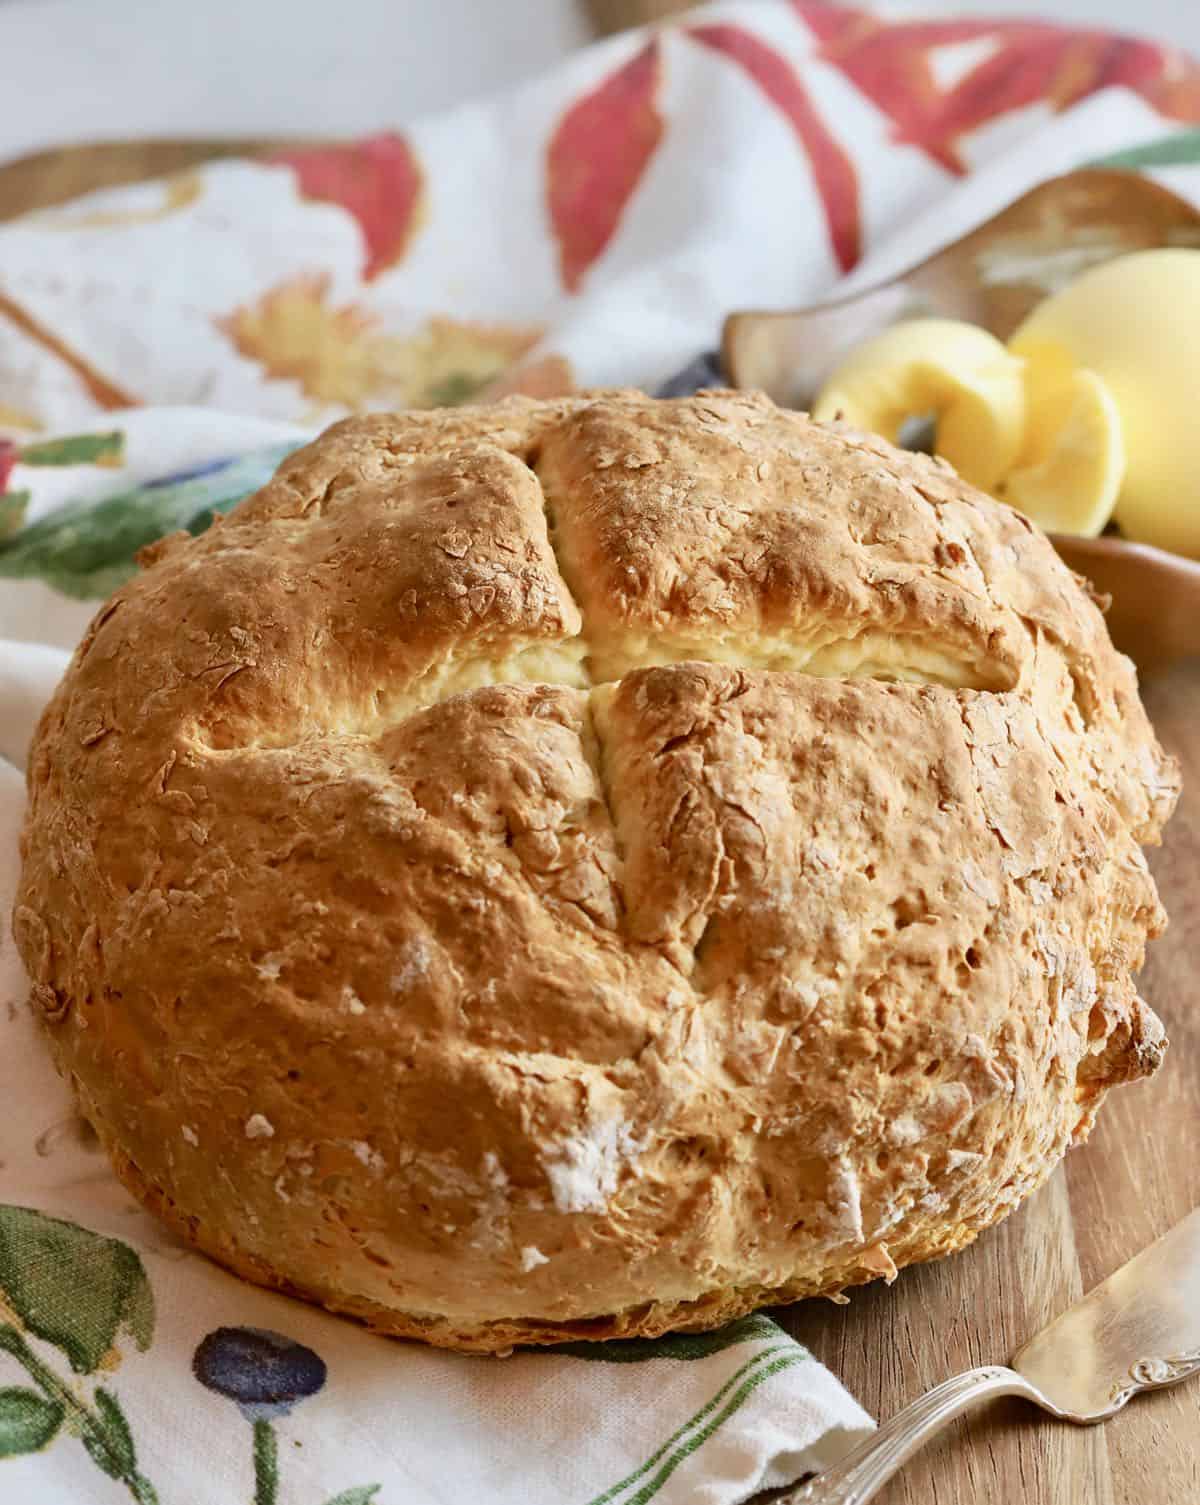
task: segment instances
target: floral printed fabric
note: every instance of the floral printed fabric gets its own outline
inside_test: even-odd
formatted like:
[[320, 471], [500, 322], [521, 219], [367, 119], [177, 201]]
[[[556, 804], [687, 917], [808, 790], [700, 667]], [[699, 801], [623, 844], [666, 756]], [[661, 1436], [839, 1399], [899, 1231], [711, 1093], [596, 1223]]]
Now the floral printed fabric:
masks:
[[812, 0], [712, 5], [663, 30], [627, 34], [582, 52], [540, 83], [362, 142], [212, 164], [163, 181], [105, 191], [0, 229], [0, 432], [82, 425], [109, 410], [144, 404], [199, 404], [315, 426], [345, 410], [439, 404], [516, 389], [549, 396], [576, 385], [659, 381], [712, 339], [719, 312], [731, 306], [796, 304], [825, 294], [842, 274], [872, 275], [895, 236], [929, 213], [942, 237], [998, 205], [1017, 183], [1200, 120], [1200, 67], [1164, 46], [1046, 21], [933, 19]]
[[135, 569], [135, 550], [169, 530], [203, 531], [327, 418], [350, 409], [457, 401], [510, 389], [551, 394], [581, 383], [634, 382], [653, 388], [712, 344], [725, 309], [823, 297], [844, 273], [863, 283], [926, 255], [1049, 174], [1116, 151], [1200, 201], [1200, 135], [1178, 127], [1200, 117], [1197, 68], [1160, 47], [1042, 23], [931, 21], [809, 1], [710, 6], [672, 29], [617, 37], [515, 95], [354, 145], [213, 166], [167, 182], [111, 191], [0, 229], [0, 1501], [39, 1505], [136, 1501], [161, 1505], [417, 1505], [446, 1500], [541, 1505], [725, 1505], [823, 1466], [870, 1424], [833, 1377], [764, 1316], [714, 1334], [477, 1360], [384, 1341], [304, 1306], [249, 1287], [180, 1247], [122, 1192], [51, 1069], [24, 1002], [26, 987], [8, 933], [24, 794], [20, 771], [36, 716], [100, 599]]

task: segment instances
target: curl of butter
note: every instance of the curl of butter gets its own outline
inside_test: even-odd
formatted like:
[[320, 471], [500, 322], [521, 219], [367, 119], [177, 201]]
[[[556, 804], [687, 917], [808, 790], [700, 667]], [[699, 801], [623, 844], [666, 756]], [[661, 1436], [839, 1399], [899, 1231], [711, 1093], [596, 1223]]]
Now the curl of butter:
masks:
[[1200, 249], [1159, 249], [1122, 256], [1094, 268], [1039, 305], [1016, 332], [1008, 347], [1050, 386], [1082, 367], [1096, 373], [1120, 413], [1126, 461], [1113, 515], [1125, 536], [1193, 557], [1200, 557]]
[[835, 371], [814, 403], [813, 416], [822, 421], [840, 416], [851, 425], [897, 441], [907, 419], [931, 414], [935, 421], [934, 451], [951, 463], [964, 479], [1010, 503], [1048, 530], [1096, 536], [1112, 515], [1126, 470], [1122, 417], [1104, 381], [1094, 371], [1079, 367], [1065, 352], [1048, 356], [1039, 347], [1031, 354], [1007, 348], [989, 332], [970, 324], [948, 319], [916, 319], [899, 323], [857, 348]]
[[936, 450], [971, 484], [993, 491], [1019, 459], [1024, 444], [1026, 423], [1022, 362], [985, 330], [957, 320], [928, 318], [902, 321], [856, 348], [831, 376], [814, 403], [811, 416], [825, 422], [839, 416], [848, 424], [897, 442], [908, 418], [932, 415], [936, 425]]

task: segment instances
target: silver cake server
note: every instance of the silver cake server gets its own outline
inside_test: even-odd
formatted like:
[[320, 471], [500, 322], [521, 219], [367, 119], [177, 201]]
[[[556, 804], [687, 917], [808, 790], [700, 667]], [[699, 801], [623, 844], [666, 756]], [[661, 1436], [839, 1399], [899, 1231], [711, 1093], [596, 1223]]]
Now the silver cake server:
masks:
[[1200, 1372], [1200, 1207], [1047, 1326], [1015, 1354], [1009, 1366], [985, 1366], [948, 1379], [897, 1414], [822, 1475], [777, 1499], [776, 1505], [864, 1505], [918, 1448], [963, 1412], [990, 1398], [1013, 1395], [1026, 1398], [1060, 1420], [1089, 1425], [1109, 1419], [1139, 1392], [1171, 1385]]

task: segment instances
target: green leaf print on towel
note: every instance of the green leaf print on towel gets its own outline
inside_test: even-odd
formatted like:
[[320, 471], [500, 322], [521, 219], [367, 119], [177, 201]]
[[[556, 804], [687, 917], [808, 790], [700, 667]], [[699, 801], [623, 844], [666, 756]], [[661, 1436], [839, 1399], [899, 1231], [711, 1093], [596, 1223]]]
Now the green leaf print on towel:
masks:
[[125, 1331], [143, 1352], [152, 1341], [154, 1322], [153, 1298], [140, 1258], [125, 1244], [28, 1208], [0, 1206], [0, 1285], [11, 1308], [29, 1332], [63, 1350], [76, 1373], [92, 1374]]
[[139, 1469], [135, 1440], [117, 1396], [100, 1385], [89, 1393], [46, 1361], [29, 1340], [33, 1338], [60, 1350], [77, 1376], [111, 1368], [118, 1341], [126, 1336], [143, 1352], [154, 1337], [153, 1296], [140, 1257], [122, 1242], [29, 1208], [0, 1204], [0, 1356], [9, 1355], [37, 1388], [0, 1388], [0, 1459], [41, 1450], [62, 1430], [77, 1438], [97, 1466], [108, 1476], [124, 1484], [138, 1505], [158, 1505], [158, 1493]]
[[238, 457], [227, 457], [129, 489], [96, 503], [68, 503], [7, 537], [0, 526], [0, 577], [41, 579], [75, 599], [104, 599], [136, 572], [135, 556], [139, 549], [165, 535], [183, 529], [199, 534], [210, 525], [215, 515], [227, 512], [264, 484], [284, 457], [301, 446], [291, 441]]
[[32, 494], [27, 490], [22, 490], [0, 494], [0, 543], [14, 534], [23, 526], [25, 516]]
[[62, 467], [83, 464], [110, 467], [121, 466], [124, 458], [124, 433], [118, 429], [97, 434], [78, 435], [26, 444], [17, 451], [17, 462], [24, 465]]
[[[0, 1204], [0, 1368], [8, 1356], [33, 1384], [0, 1386], [0, 1461], [45, 1449], [61, 1432], [77, 1439], [101, 1473], [124, 1485], [137, 1505], [159, 1505], [159, 1493], [140, 1470], [134, 1433], [118, 1395], [104, 1384], [88, 1389], [47, 1361], [36, 1344], [47, 1344], [63, 1353], [75, 1375], [108, 1374], [119, 1360], [118, 1342], [128, 1337], [143, 1352], [154, 1338], [154, 1298], [140, 1257], [125, 1243], [30, 1208]], [[193, 1373], [209, 1389], [234, 1402], [250, 1426], [254, 1479], [253, 1505], [276, 1505], [279, 1488], [279, 1458], [274, 1423], [324, 1386], [327, 1366], [313, 1350], [282, 1334], [251, 1327], [223, 1327], [209, 1333], [194, 1353]], [[376, 1482], [343, 1490], [323, 1505], [372, 1505], [382, 1486]], [[0, 1471], [0, 1500], [8, 1499]]]
[[79, 435], [34, 442], [20, 447], [13, 439], [0, 438], [0, 546], [22, 527], [32, 494], [29, 489], [8, 490], [8, 483], [15, 465], [61, 468], [86, 464], [109, 468], [119, 467], [124, 461], [125, 440], [123, 431], [114, 430], [98, 434]]
[[732, 1373], [709, 1399], [633, 1471], [590, 1501], [587, 1505], [646, 1505], [674, 1473], [730, 1419], [765, 1381], [791, 1368], [814, 1361], [808, 1351], [761, 1311], [738, 1319], [717, 1330], [697, 1333], [669, 1333], [660, 1338], [567, 1343], [529, 1351], [549, 1356], [564, 1356], [599, 1362], [634, 1363], [652, 1360], [692, 1361], [705, 1359], [739, 1344], [756, 1343], [756, 1350]]
[[791, 1340], [777, 1327], [779, 1343], [759, 1349], [735, 1371], [706, 1403], [688, 1419], [636, 1469], [590, 1501], [587, 1505], [647, 1505], [677, 1469], [710, 1440], [762, 1385], [779, 1373], [813, 1361], [807, 1350]]
[[1088, 166], [1137, 170], [1153, 169], [1157, 167], [1188, 166], [1200, 164], [1200, 130], [1176, 132], [1136, 147], [1119, 151], [1094, 161]]
[[101, 1414], [106, 1424], [105, 1447], [101, 1450], [93, 1450], [84, 1438], [84, 1444], [102, 1469], [113, 1477], [120, 1479], [136, 1468], [136, 1452], [131, 1431], [119, 1403], [114, 1395], [103, 1389], [96, 1389], [95, 1396], [97, 1411]]
[[0, 1459], [37, 1451], [47, 1445], [57, 1433], [65, 1415], [64, 1408], [55, 1402], [44, 1398], [35, 1391], [24, 1387], [7, 1387], [0, 1390]]

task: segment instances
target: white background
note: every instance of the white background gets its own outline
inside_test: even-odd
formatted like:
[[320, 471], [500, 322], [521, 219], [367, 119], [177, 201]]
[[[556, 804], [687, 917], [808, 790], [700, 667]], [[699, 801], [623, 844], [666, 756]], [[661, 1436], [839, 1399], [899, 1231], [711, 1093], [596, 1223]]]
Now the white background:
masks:
[[[592, 35], [582, 0], [228, 0], [0, 0], [0, 157], [55, 144], [138, 135], [181, 135], [301, 133], [314, 136], [364, 132], [389, 126], [543, 70]], [[1200, 51], [1200, 0], [959, 0], [922, 6], [928, 11], [986, 14], [1027, 14], [1133, 30]]]

